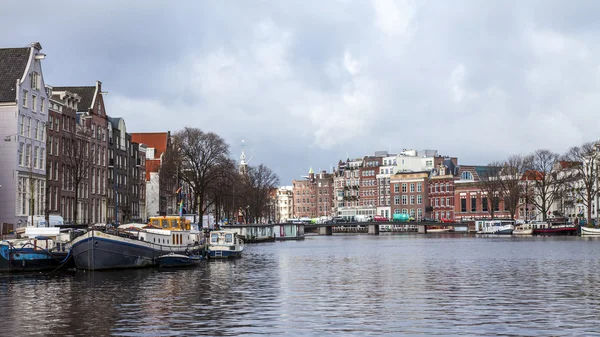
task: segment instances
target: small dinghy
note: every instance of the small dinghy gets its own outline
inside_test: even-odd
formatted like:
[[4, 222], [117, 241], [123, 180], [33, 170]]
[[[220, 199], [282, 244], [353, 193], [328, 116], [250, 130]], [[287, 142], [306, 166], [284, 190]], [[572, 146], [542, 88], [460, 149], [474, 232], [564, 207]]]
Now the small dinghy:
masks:
[[188, 255], [171, 253], [158, 257], [158, 265], [161, 267], [172, 267], [170, 268], [179, 267], [190, 267], [199, 265], [204, 259], [201, 255]]

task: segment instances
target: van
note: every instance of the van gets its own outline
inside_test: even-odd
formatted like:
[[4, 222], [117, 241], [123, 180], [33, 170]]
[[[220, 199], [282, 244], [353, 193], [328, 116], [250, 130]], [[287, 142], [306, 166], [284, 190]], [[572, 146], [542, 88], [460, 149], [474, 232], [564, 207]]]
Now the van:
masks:
[[34, 215], [33, 218], [33, 226], [31, 222], [33, 217], [29, 216], [27, 218], [27, 227], [52, 227], [63, 226], [64, 224], [64, 220], [62, 216], [58, 215], [49, 215], [49, 223], [46, 222], [46, 220], [45, 216], [39, 215]]

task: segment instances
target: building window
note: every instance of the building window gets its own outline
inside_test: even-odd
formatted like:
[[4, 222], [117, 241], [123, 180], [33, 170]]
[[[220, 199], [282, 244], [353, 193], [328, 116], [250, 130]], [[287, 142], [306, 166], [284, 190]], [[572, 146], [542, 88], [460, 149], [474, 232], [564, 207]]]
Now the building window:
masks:
[[438, 198], [434, 198], [435, 200], [435, 206], [438, 207], [439, 205], [439, 199]]
[[24, 149], [24, 143], [20, 143], [19, 146], [19, 165], [22, 166], [24, 165], [24, 154], [25, 156]]
[[395, 193], [399, 193], [399, 184], [395, 183], [397, 184], [394, 184], [394, 191]]
[[482, 197], [482, 211], [487, 212], [488, 212], [488, 198], [486, 197]]
[[467, 213], [467, 203], [466, 198], [461, 198], [461, 212], [465, 213], [466, 211]]
[[40, 100], [40, 113], [44, 114], [45, 112], [45, 98], [41, 97]]
[[28, 92], [27, 90], [23, 90], [22, 105], [23, 107], [27, 108], [28, 104]]
[[445, 188], [444, 184], [440, 184], [440, 190], [441, 192], [445, 192]]
[[417, 192], [422, 192], [422, 183], [417, 183]]
[[38, 168], [38, 158], [39, 148], [37, 146], [34, 148], [33, 157], [33, 166], [34, 168]]
[[419, 208], [417, 210], [417, 216], [418, 218], [422, 218], [422, 210], [423, 209]]
[[476, 212], [476, 197], [472, 196], [471, 199], [471, 212]]
[[45, 149], [40, 147], [39, 167], [39, 168], [43, 170], [45, 167], [44, 165]]
[[446, 206], [451, 206], [450, 202], [450, 198], [448, 196], [446, 199]]
[[402, 214], [408, 214], [408, 210], [406, 209], [402, 209]]
[[40, 123], [39, 120], [36, 120], [34, 123], [34, 130], [33, 136], [37, 141], [39, 134], [39, 127]]
[[407, 195], [402, 195], [402, 203], [403, 205], [407, 205]]
[[417, 195], [417, 204], [422, 204], [422, 195]]
[[31, 110], [32, 112], [36, 112], [37, 98], [37, 96], [36, 95], [32, 95], [32, 103]]
[[407, 185], [406, 183], [402, 183], [402, 193], [406, 193], [407, 191]]
[[21, 136], [25, 136], [25, 132], [24, 117], [22, 114], [20, 117], [20, 134]]
[[416, 196], [412, 195], [410, 197], [410, 203], [412, 206], [415, 202], [415, 197]]
[[415, 185], [416, 184], [412, 183], [410, 185], [410, 191], [411, 193], [415, 191]]
[[31, 145], [29, 144], [26, 145], [25, 156], [25, 163], [27, 167], [31, 167], [31, 163], [30, 159], [31, 153]]
[[473, 177], [471, 173], [467, 171], [461, 174], [461, 180], [473, 180]]
[[39, 90], [39, 74], [36, 72], [32, 72], [31, 77], [31, 89], [34, 90]]
[[26, 135], [28, 138], [31, 137], [31, 117], [28, 117], [27, 122], [27, 135]]
[[394, 195], [394, 203], [395, 205], [399, 205], [400, 203], [400, 198], [397, 194], [395, 197]]

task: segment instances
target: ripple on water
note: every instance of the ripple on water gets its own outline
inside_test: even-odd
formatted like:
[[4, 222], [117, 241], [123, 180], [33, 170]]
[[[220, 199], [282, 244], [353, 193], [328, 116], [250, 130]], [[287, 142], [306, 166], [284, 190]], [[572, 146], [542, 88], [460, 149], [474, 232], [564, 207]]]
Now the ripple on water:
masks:
[[72, 274], [0, 276], [0, 299], [3, 334], [12, 335], [226, 336], [279, 335], [307, 336], [334, 335], [390, 335], [553, 336], [598, 335], [593, 323], [600, 313], [600, 240], [574, 237], [560, 238], [463, 237], [449, 236], [386, 235], [377, 236], [308, 237], [304, 242], [284, 242], [248, 246], [242, 259], [231, 261], [213, 261], [198, 268], [172, 271], [144, 270], [94, 273], [80, 272]]

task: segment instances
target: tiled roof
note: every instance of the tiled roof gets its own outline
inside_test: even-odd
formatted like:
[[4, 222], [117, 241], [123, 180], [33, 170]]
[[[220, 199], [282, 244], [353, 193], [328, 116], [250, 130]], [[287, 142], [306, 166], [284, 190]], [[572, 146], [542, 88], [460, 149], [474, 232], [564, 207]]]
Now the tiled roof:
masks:
[[25, 71], [29, 58], [31, 48], [5, 48], [0, 50], [0, 102], [14, 102], [16, 98], [16, 83], [17, 79], [21, 79]]
[[77, 86], [69, 87], [57, 87], [53, 86], [53, 92], [63, 91], [67, 91], [78, 94], [81, 98], [81, 100], [78, 104], [78, 111], [87, 112], [89, 108], [93, 108], [92, 105], [94, 98], [96, 87], [94, 86], [83, 86], [75, 87]]
[[577, 166], [581, 164], [581, 162], [571, 161], [560, 161], [560, 164], [563, 169], [570, 168]]
[[534, 180], [538, 181], [543, 180], [544, 176], [544, 173], [536, 170], [529, 170], [525, 171], [521, 179], [522, 180]]
[[150, 181], [150, 174], [154, 172], [154, 173], [159, 172], [160, 166], [160, 160], [158, 159], [154, 160], [147, 160], [145, 161], [146, 165], [146, 181]]
[[147, 145], [147, 147], [155, 149], [155, 153], [154, 158], [159, 158], [166, 150], [168, 138], [168, 132], [157, 132], [155, 133], [132, 133], [132, 142], [134, 142]]

